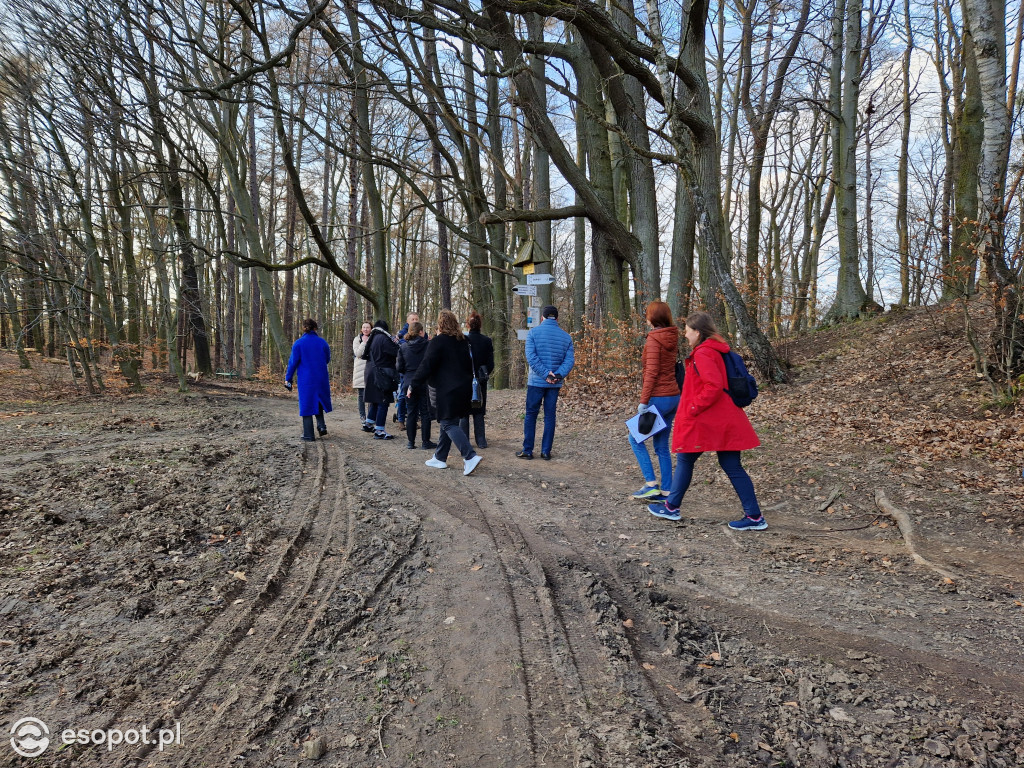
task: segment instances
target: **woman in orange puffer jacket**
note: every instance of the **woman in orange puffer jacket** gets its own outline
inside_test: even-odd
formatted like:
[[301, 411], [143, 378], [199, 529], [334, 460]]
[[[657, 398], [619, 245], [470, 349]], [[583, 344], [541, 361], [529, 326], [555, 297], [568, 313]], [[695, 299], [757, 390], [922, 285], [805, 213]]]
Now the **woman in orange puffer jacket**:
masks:
[[671, 311], [666, 302], [654, 301], [649, 304], [646, 310], [646, 320], [650, 327], [643, 353], [642, 388], [638, 412], [642, 414], [653, 405], [666, 422], [666, 427], [651, 437], [661, 474], [661, 482], [659, 486], [646, 444], [637, 442], [630, 433], [629, 442], [638, 462], [646, 484], [632, 494], [632, 498], [656, 501], [665, 501], [672, 478], [672, 462], [669, 444], [673, 421], [679, 402], [680, 389], [675, 377], [675, 364], [677, 359], [679, 330], [673, 323]]

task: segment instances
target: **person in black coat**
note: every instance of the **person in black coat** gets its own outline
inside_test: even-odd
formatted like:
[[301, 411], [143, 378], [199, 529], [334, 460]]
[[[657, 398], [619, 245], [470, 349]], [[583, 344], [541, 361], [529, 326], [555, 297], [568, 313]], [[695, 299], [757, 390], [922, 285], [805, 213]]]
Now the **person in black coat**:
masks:
[[437, 335], [430, 341], [425, 355], [410, 383], [409, 391], [426, 384], [433, 388], [436, 394], [435, 409], [441, 432], [437, 448], [432, 458], [426, 461], [427, 466], [440, 469], [448, 467], [446, 461], [452, 442], [456, 445], [465, 462], [464, 475], [471, 474], [483, 458], [475, 453], [466, 435], [459, 425], [460, 419], [469, 415], [472, 392], [473, 371], [468, 342], [460, 330], [458, 320], [450, 310], [441, 310], [438, 322]]
[[[422, 385], [413, 391], [410, 387], [406, 396], [407, 408], [405, 423], [408, 440], [407, 449], [414, 449], [418, 424], [422, 422], [422, 449], [436, 449], [438, 444], [431, 442], [431, 416], [428, 387]], [[423, 334], [423, 325], [417, 321], [413, 321], [408, 326], [405, 336], [405, 343], [400, 345], [397, 360], [397, 370], [402, 376], [404, 382], [411, 382], [426, 352], [429, 343]]]
[[[482, 400], [482, 405], [478, 408], [471, 407], [470, 411], [473, 421], [473, 429], [477, 447], [483, 449], [487, 448], [484, 419], [486, 411], [487, 382], [495, 367], [493, 345], [491, 339], [481, 333], [482, 319], [478, 313], [472, 311], [467, 321], [469, 331], [466, 337], [469, 343]], [[470, 431], [468, 415], [460, 421], [460, 426], [468, 438]]]
[[393, 401], [394, 391], [398, 384], [398, 374], [396, 368], [396, 361], [399, 345], [390, 334], [387, 322], [383, 320], [378, 320], [371, 331], [364, 354], [367, 360], [364, 399], [368, 406], [367, 419], [374, 422], [374, 439], [390, 440], [395, 438], [385, 431], [388, 406]]

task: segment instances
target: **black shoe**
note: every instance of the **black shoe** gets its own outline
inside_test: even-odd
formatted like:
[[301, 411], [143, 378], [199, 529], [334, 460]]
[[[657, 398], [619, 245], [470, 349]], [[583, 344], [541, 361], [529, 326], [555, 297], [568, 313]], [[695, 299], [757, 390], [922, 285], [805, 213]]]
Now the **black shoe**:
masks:
[[363, 424], [361, 428], [363, 432], [371, 433], [375, 431], [375, 430], [374, 426], [367, 424]]
[[530, 452], [520, 451], [515, 454], [517, 458], [528, 460], [532, 460], [534, 455]]
[[319, 429], [318, 430], [320, 436], [325, 436], [329, 433], [326, 427], [325, 428]]
[[543, 460], [550, 461], [551, 457], [550, 453], [546, 453], [542, 452], [540, 455]]
[[484, 449], [488, 448], [488, 444], [486, 440], [485, 439], [481, 439], [476, 441], [477, 448]]
[[395, 423], [399, 422], [399, 418], [396, 412], [394, 415], [393, 413], [393, 423]]
[[422, 449], [428, 449], [432, 450], [437, 448], [437, 443], [429, 441], [424, 441], [421, 446]]
[[416, 447], [414, 443], [410, 441], [409, 443], [408, 441], [406, 448], [409, 449], [415, 449]]
[[394, 435], [384, 432], [377, 432], [373, 435], [375, 440], [391, 440], [395, 439]]

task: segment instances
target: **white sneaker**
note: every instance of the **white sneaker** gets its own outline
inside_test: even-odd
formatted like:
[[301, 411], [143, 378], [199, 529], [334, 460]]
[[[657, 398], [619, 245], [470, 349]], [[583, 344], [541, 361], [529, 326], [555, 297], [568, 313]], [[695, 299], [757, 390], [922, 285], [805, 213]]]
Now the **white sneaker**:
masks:
[[480, 463], [483, 457], [479, 454], [465, 462], [464, 471], [464, 476], [470, 475]]
[[444, 462], [432, 457], [425, 462], [426, 466], [439, 469], [444, 469], [448, 467], [447, 463]]

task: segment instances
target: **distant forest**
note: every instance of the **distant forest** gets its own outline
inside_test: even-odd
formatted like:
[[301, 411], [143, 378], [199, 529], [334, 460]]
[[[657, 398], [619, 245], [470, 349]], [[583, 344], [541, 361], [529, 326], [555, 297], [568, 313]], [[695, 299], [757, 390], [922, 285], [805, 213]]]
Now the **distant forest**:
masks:
[[[530, 307], [555, 302], [575, 333], [632, 317], [654, 298], [666, 300], [677, 318], [706, 307], [747, 346], [762, 379], [781, 382], [787, 376], [773, 346], [777, 339], [893, 307], [960, 301], [979, 370], [997, 392], [1019, 392], [1024, 371], [1024, 276], [1022, 239], [1021, 8], [1004, 0], [839, 0], [595, 3], [584, 0], [449, 0], [356, 2], [9, 0], [0, 13], [0, 347], [16, 350], [27, 367], [34, 351], [83, 367], [90, 390], [103, 388], [100, 359], [114, 364], [133, 388], [144, 365], [172, 371], [185, 389], [188, 371], [250, 375], [281, 371], [303, 316], [315, 317], [336, 349], [341, 382], [352, 369], [347, 348], [363, 320], [383, 318], [399, 325], [410, 310], [429, 320], [442, 308], [479, 311], [496, 347], [498, 386], [511, 383]], [[530, 298], [512, 292], [531, 273], [555, 276]], [[977, 330], [969, 299], [982, 294], [995, 315]]]

